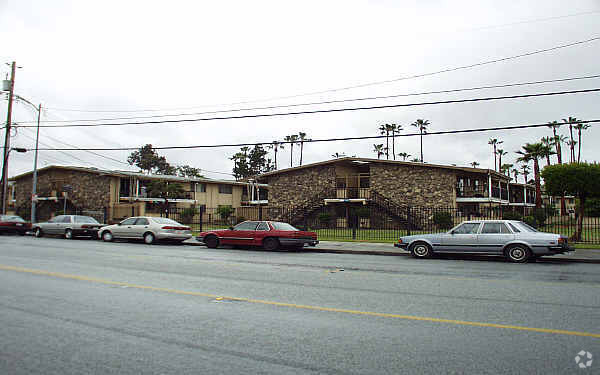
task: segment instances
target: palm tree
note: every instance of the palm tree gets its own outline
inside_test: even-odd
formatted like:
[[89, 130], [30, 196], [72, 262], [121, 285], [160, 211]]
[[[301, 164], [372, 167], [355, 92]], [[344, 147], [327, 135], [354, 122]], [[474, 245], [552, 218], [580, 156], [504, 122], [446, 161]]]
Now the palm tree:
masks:
[[469, 164], [474, 168], [476, 168], [481, 164], [475, 161], [474, 161], [470, 163]]
[[274, 150], [274, 165], [275, 171], [277, 168], [277, 154], [279, 149], [284, 149], [284, 145], [282, 143], [281, 145], [279, 141], [274, 141], [269, 145], [267, 145], [267, 148], [270, 149]]
[[574, 126], [578, 133], [578, 151], [577, 160], [578, 164], [580, 162], [581, 150], [581, 145], [582, 141], [581, 134], [582, 130], [586, 130], [591, 126], [588, 124], [584, 123], [580, 123]]
[[555, 154], [557, 152], [553, 151], [554, 141], [555, 140], [550, 137], [541, 137], [541, 142], [543, 146], [543, 152], [546, 159], [547, 165], [547, 166], [551, 164], [550, 157], [550, 156]]
[[428, 120], [418, 119], [413, 123], [410, 125], [413, 126], [419, 129], [420, 135], [421, 153], [421, 157], [420, 161], [423, 162], [423, 137], [422, 139], [423, 134], [427, 134], [427, 129], [430, 124]]
[[552, 121], [547, 124], [548, 128], [552, 128], [554, 137], [554, 142], [556, 149], [558, 164], [562, 164], [562, 156], [561, 143], [567, 140], [566, 139], [566, 138], [557, 134], [557, 130], [559, 129], [562, 124], [561, 124], [557, 121]]
[[294, 144], [298, 144], [298, 135], [294, 134], [293, 135], [289, 135], [284, 138], [284, 141], [289, 143], [291, 147], [290, 148], [290, 167], [294, 166], [293, 165], [293, 148]]
[[511, 170], [514, 175], [514, 179], [516, 184], [518, 182], [517, 178], [519, 174], [519, 170], [515, 168]]
[[539, 159], [544, 157], [544, 147], [542, 143], [539, 143], [532, 143], [534, 144], [527, 143], [523, 146], [521, 151], [516, 151], [517, 155], [518, 154], [522, 156], [517, 159], [518, 162], [526, 162], [533, 161], [534, 165], [534, 174], [536, 193], [536, 208], [540, 208], [542, 203], [541, 196], [541, 185], [540, 180]]
[[385, 150], [383, 146], [383, 144], [376, 144], [372, 145], [374, 146], [373, 152], [377, 153], [377, 156], [379, 160], [381, 156], [385, 154]]
[[414, 158], [409, 161], [413, 162], [423, 162], [418, 158]]
[[299, 165], [301, 166], [302, 165], [303, 147], [303, 143], [312, 141], [312, 139], [307, 139], [306, 137], [306, 133], [301, 132], [300, 131], [298, 135], [299, 143], [301, 148], [300, 159]]
[[337, 152], [336, 153], [331, 155], [333, 158], [339, 158], [346, 157], [346, 154], [345, 153], [341, 153], [341, 154]]
[[521, 174], [523, 175], [524, 179], [524, 184], [527, 184], [527, 177], [530, 172], [530, 169], [528, 165], [527, 164], [523, 164], [521, 167], [522, 171]]
[[[379, 129], [381, 134], [386, 136], [386, 147], [385, 149], [386, 159], [389, 160], [389, 139], [390, 133], [392, 134], [392, 138], [395, 138], [395, 134], [397, 126], [396, 124], [387, 124], [387, 123], [383, 125], [380, 125]], [[393, 153], [395, 153], [395, 145], [393, 145], [394, 150]], [[394, 158], [395, 160], [395, 156], [394, 154]]]
[[566, 142], [569, 147], [571, 151], [570, 161], [571, 163], [575, 162], [575, 146], [578, 142], [572, 139], [571, 139]]
[[495, 138], [490, 138], [488, 142], [488, 144], [492, 145], [493, 146], [494, 164], [494, 170], [497, 171], [497, 167], [496, 163], [497, 157], [496, 159], [497, 151], [497, 145], [498, 145], [504, 142], [499, 140]]
[[395, 137], [396, 133], [400, 133], [403, 129], [402, 125], [392, 124], [391, 123], [392, 140], [393, 150], [392, 155], [393, 153], [393, 159], [396, 160], [395, 147]]
[[499, 167], [501, 173], [504, 174], [508, 175], [510, 178], [510, 171], [513, 166], [513, 164], [504, 164], [500, 165], [500, 169]]
[[571, 162], [575, 162], [575, 153], [574, 149], [576, 142], [574, 141], [573, 132], [573, 128], [574, 124], [576, 124], [578, 120], [574, 117], [569, 116], [568, 119], [562, 119], [563, 123], [568, 124], [569, 124], [570, 139], [570, 143], [568, 142], [566, 143], [570, 146], [571, 154], [571, 159], [570, 157]]
[[508, 155], [508, 152], [505, 151], [501, 149], [497, 149], [497, 153], [499, 158], [498, 161], [498, 167], [501, 171], [502, 161], [502, 156]]
[[406, 161], [407, 158], [411, 156], [412, 155], [405, 152], [402, 152], [397, 155], [403, 158], [403, 161]]

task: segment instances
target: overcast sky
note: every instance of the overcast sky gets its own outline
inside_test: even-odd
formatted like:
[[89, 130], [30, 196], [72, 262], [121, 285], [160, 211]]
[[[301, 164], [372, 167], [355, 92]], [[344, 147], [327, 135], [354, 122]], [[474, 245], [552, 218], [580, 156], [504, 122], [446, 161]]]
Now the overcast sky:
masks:
[[[599, 74], [600, 41], [468, 69], [353, 89], [282, 99], [272, 99], [406, 77], [516, 55], [600, 36], [600, 0], [491, 1], [266, 1], [48, 1], [0, 0], [0, 71], [4, 80], [10, 68], [4, 62], [18, 61], [14, 93], [48, 108], [41, 116], [46, 125], [67, 123], [53, 121], [151, 116], [370, 97], [576, 77]], [[113, 127], [41, 129], [41, 147], [67, 147], [64, 142], [82, 148], [109, 147], [174, 146], [269, 142], [303, 131], [314, 139], [377, 135], [380, 123], [402, 124], [407, 134], [416, 132], [409, 124], [420, 118], [430, 120], [430, 131], [438, 131], [546, 122], [572, 116], [585, 120], [600, 119], [600, 93], [584, 93], [549, 97], [275, 117]], [[474, 161], [493, 169], [493, 156], [487, 139], [500, 138], [509, 154], [503, 161], [512, 163], [520, 146], [552, 134], [548, 128], [424, 137], [424, 159], [428, 163], [466, 165]], [[600, 87], [600, 78], [568, 82], [368, 101], [181, 117], [191, 118], [420, 102], [594, 88]], [[227, 148], [160, 151], [173, 164], [187, 164], [203, 169], [206, 177], [233, 178], [207, 171], [231, 173], [233, 165], [229, 159], [239, 148]], [[124, 163], [130, 151], [97, 152], [122, 163], [85, 152], [40, 151], [40, 167], [51, 164], [91, 166], [110, 169], [133, 169]], [[305, 144], [303, 163], [328, 160], [336, 152], [363, 157], [376, 157], [372, 145], [385, 139]], [[582, 160], [600, 160], [600, 124], [584, 132]], [[12, 153], [10, 160], [10, 176], [33, 170], [33, 153]], [[12, 121], [24, 125], [36, 119], [36, 112], [25, 103], [15, 103]], [[11, 141], [13, 147], [33, 147], [34, 129], [19, 128]], [[397, 138], [396, 151], [419, 156], [419, 137]], [[279, 168], [290, 166], [289, 146], [278, 154]], [[0, 115], [5, 122], [7, 101], [1, 100]], [[294, 147], [294, 166], [300, 153]]]

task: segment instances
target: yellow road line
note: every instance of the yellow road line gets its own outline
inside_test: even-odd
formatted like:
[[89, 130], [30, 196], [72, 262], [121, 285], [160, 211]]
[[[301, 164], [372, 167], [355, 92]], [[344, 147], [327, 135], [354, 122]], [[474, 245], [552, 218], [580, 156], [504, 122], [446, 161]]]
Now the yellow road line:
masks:
[[11, 271], [67, 279], [91, 282], [107, 285], [125, 286], [131, 288], [175, 294], [214, 298], [221, 300], [228, 300], [283, 307], [317, 311], [335, 312], [356, 315], [370, 316], [428, 322], [452, 324], [457, 325], [483, 327], [505, 329], [565, 335], [600, 338], [600, 334], [596, 333], [520, 326], [490, 323], [457, 320], [417, 316], [374, 312], [317, 306], [288, 303], [247, 298], [221, 296], [213, 294], [148, 286], [77, 275], [18, 267], [5, 265], [0, 265], [0, 270]]

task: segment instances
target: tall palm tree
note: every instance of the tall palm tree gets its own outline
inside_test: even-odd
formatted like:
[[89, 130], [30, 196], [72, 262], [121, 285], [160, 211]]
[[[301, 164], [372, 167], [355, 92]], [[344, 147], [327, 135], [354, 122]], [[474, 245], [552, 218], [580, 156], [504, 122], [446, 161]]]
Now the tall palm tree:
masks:
[[303, 143], [312, 141], [312, 139], [307, 139], [306, 137], [306, 133], [300, 132], [299, 131], [298, 137], [301, 150], [300, 151], [300, 160], [299, 164], [300, 166], [302, 165], [303, 149]]
[[536, 193], [536, 208], [540, 208], [542, 203], [541, 196], [540, 169], [539, 171], [539, 159], [544, 157], [544, 147], [542, 143], [534, 143], [533, 144], [527, 143], [523, 146], [522, 145], [522, 150], [515, 152], [521, 156], [516, 160], [519, 162], [526, 162], [533, 161], [534, 167], [534, 174]]
[[[386, 159], [389, 160], [389, 140], [390, 134], [392, 134], [392, 138], [395, 139], [395, 134], [397, 126], [396, 124], [389, 124], [387, 123], [383, 125], [379, 125], [381, 126], [379, 128], [381, 136], [385, 134], [386, 138], [386, 145], [385, 149]], [[393, 153], [395, 153], [395, 145], [393, 145], [394, 150]], [[395, 154], [394, 156], [393, 154], [394, 158], [395, 160]]]
[[563, 123], [567, 124], [569, 125], [570, 139], [570, 143], [568, 142], [566, 143], [570, 146], [571, 156], [570, 158], [571, 162], [575, 162], [575, 145], [576, 143], [573, 136], [573, 126], [578, 123], [577, 122], [578, 120], [574, 117], [569, 116], [568, 119], [562, 119]]
[[507, 152], [502, 149], [497, 149], [498, 159], [498, 169], [501, 170], [502, 162], [502, 156], [508, 155], [508, 152]]
[[575, 140], [573, 139], [571, 139], [566, 142], [570, 149], [571, 153], [570, 158], [570, 162], [573, 163], [575, 162], [575, 146], [576, 146], [578, 142]]
[[293, 135], [289, 135], [284, 138], [284, 141], [289, 143], [290, 145], [290, 167], [293, 167], [293, 148], [294, 144], [298, 144], [298, 135], [294, 134]]
[[530, 172], [530, 168], [529, 168], [528, 164], [523, 164], [521, 167], [522, 171], [521, 174], [523, 175], [524, 179], [524, 184], [527, 184], [527, 177]]
[[400, 152], [402, 153], [398, 153], [398, 157], [399, 156], [403, 158], [403, 161], [406, 161], [407, 158], [411, 156], [412, 155], [405, 152]]
[[392, 124], [391, 123], [392, 141], [392, 148], [393, 160], [396, 160], [395, 147], [395, 138], [397, 132], [399, 134], [403, 129], [402, 125]]
[[379, 160], [381, 156], [385, 154], [385, 150], [383, 146], [383, 144], [376, 144], [372, 145], [374, 146], [373, 152], [377, 153], [377, 156]]
[[574, 126], [578, 133], [578, 151], [577, 160], [578, 164], [580, 162], [581, 152], [581, 147], [582, 139], [581, 134], [582, 130], [587, 130], [590, 126], [589, 124], [585, 123], [580, 123]]
[[543, 152], [546, 159], [547, 165], [547, 166], [551, 164], [550, 157], [550, 156], [555, 154], [556, 152], [553, 150], [554, 146], [554, 139], [551, 137], [541, 137], [541, 142], [543, 146]]
[[268, 147], [266, 148], [271, 149], [274, 151], [274, 167], [276, 171], [277, 169], [277, 154], [279, 149], [284, 149], [284, 145], [282, 143], [281, 145], [279, 141], [274, 141], [270, 144], [266, 146]]
[[514, 179], [516, 184], [518, 182], [517, 178], [519, 174], [519, 170], [515, 168], [511, 170], [514, 175]]
[[497, 165], [496, 163], [497, 159], [496, 154], [497, 156], [497, 145], [498, 145], [504, 142], [499, 140], [495, 138], [490, 138], [488, 142], [488, 144], [492, 145], [493, 146], [494, 164], [494, 170], [497, 171]]
[[562, 124], [561, 124], [557, 121], [552, 121], [547, 124], [547, 126], [553, 130], [553, 135], [556, 151], [557, 156], [558, 164], [562, 164], [562, 156], [561, 143], [565, 141], [567, 139], [561, 139], [561, 137], [564, 138], [564, 136], [561, 136], [557, 134], [557, 130], [559, 129]]
[[513, 164], [508, 164], [502, 164], [499, 169], [501, 173], [509, 176], [510, 178], [510, 171], [513, 166]]
[[419, 129], [420, 135], [420, 145], [421, 145], [420, 149], [421, 153], [421, 157], [420, 161], [423, 162], [423, 134], [427, 134], [427, 129], [430, 125], [429, 120], [417, 119], [416, 121], [411, 124], [411, 126], [413, 126]]
[[481, 164], [475, 161], [474, 161], [470, 163], [469, 164], [474, 168], [476, 168]]

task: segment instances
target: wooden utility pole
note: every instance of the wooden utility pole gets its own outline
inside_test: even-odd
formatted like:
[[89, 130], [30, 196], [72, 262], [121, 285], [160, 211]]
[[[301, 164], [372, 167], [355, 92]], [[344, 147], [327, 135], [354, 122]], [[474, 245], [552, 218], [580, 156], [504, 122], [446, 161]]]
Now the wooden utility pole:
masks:
[[14, 92], [14, 87], [16, 67], [16, 62], [13, 61], [11, 65], [11, 77], [9, 85], [9, 96], [8, 105], [6, 126], [5, 131], [5, 139], [3, 157], [2, 180], [2, 214], [6, 214], [6, 209], [8, 178], [8, 157], [10, 149], [10, 133], [11, 129], [12, 109], [13, 100]]

